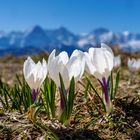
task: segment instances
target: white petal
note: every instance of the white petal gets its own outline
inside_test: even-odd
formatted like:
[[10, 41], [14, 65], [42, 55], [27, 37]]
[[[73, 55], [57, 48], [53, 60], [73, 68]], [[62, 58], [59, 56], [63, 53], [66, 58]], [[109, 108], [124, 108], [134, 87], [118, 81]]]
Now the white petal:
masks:
[[94, 57], [94, 61], [93, 62], [95, 66], [97, 71], [102, 74], [105, 70], [107, 67], [107, 66], [104, 53], [102, 50], [103, 49], [97, 48], [95, 50]]
[[88, 53], [87, 52], [83, 53], [85, 54], [85, 71], [88, 73], [93, 75], [96, 70], [95, 66], [94, 66]]
[[71, 55], [70, 59], [73, 57], [83, 57], [84, 53], [81, 51], [76, 49], [76, 51], [75, 49]]
[[58, 55], [59, 59], [64, 63], [62, 64], [66, 64], [69, 60], [69, 58], [67, 52], [63, 51]]
[[48, 70], [50, 78], [53, 80], [55, 79], [54, 76], [55, 78], [56, 69], [57, 71], [55, 64], [56, 66], [56, 59], [55, 54], [56, 50], [54, 49], [49, 56], [48, 61]]
[[35, 87], [34, 80], [34, 75], [32, 73], [30, 76], [29, 75], [27, 79], [26, 77], [26, 81], [31, 89], [38, 89]]
[[59, 75], [58, 64], [58, 60], [56, 59], [54, 59], [51, 64], [49, 68], [48, 66], [48, 70], [50, 78], [55, 82], [57, 86], [60, 86], [59, 79]]
[[93, 59], [94, 56], [94, 52], [96, 48], [91, 47], [90, 49], [89, 47], [88, 53], [91, 60], [91, 61], [95, 61], [93, 60], [94, 58]]
[[104, 53], [107, 66], [107, 68], [110, 72], [113, 68], [114, 64], [114, 55], [108, 51], [105, 51]]
[[82, 74], [83, 70], [82, 72], [81, 60], [76, 57], [74, 57], [71, 59], [70, 60], [67, 65], [67, 67], [69, 75], [69, 79], [71, 80], [74, 75], [75, 81], [76, 83], [79, 79], [80, 80], [81, 77], [83, 73]]
[[58, 56], [56, 56], [56, 58], [52, 60], [50, 67], [48, 67], [49, 75], [51, 79], [55, 82], [58, 87], [60, 87], [60, 83], [59, 74], [60, 73], [63, 78], [63, 74], [62, 76], [63, 72], [65, 66], [62, 61], [60, 57]]
[[108, 55], [105, 55], [105, 58], [107, 66], [107, 71], [109, 71], [110, 72], [113, 68], [114, 64], [114, 60], [112, 56]]
[[68, 68], [64, 67], [63, 72], [61, 74], [64, 84], [66, 90], [69, 88], [70, 84], [69, 74], [67, 69]]
[[80, 77], [82, 77], [85, 71], [85, 66], [86, 62], [85, 55], [81, 58], [80, 57], [81, 65], [82, 69], [81, 67], [81, 73]]
[[106, 50], [112, 54], [114, 57], [114, 54], [111, 48], [110, 47], [103, 43], [101, 43], [101, 48], [105, 50], [106, 52]]
[[43, 57], [42, 63], [43, 73], [43, 74], [45, 78], [48, 72], [47, 63]]
[[40, 61], [39, 60], [35, 67], [35, 70], [34, 68], [32, 72], [34, 75], [34, 82], [38, 81], [36, 80], [38, 79], [42, 79], [42, 65]]
[[80, 59], [82, 68], [81, 74], [82, 76], [85, 70], [85, 56], [84, 52], [83, 52], [79, 50], [74, 50], [70, 58], [71, 60], [73, 57], [77, 57], [77, 59]]
[[25, 59], [25, 61], [23, 67], [23, 73], [25, 78], [28, 77], [28, 76], [35, 65], [35, 64], [31, 58], [29, 56], [26, 61]]
[[55, 57], [56, 50], [54, 49], [51, 53], [48, 58], [48, 68], [51, 64], [51, 62]]

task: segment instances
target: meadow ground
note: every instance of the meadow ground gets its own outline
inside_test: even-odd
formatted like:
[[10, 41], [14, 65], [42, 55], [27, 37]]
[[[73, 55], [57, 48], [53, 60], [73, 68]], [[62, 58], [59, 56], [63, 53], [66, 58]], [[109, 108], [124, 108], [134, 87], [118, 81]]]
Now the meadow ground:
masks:
[[[86, 85], [86, 81], [84, 77], [76, 86], [76, 95], [75, 102], [72, 115], [70, 120], [70, 124], [66, 126], [61, 124], [57, 120], [53, 119], [54, 120], [49, 120], [46, 115], [42, 112], [37, 118], [37, 123], [35, 124], [30, 121], [27, 117], [27, 113], [20, 113], [19, 111], [7, 109], [8, 110], [4, 110], [2, 104], [0, 104], [0, 139], [10, 140], [25, 139], [45, 139], [45, 136], [51, 139], [51, 133], [55, 134], [59, 139], [85, 140], [107, 139], [108, 140], [112, 139], [125, 140], [129, 139], [138, 140], [140, 139], [140, 72], [130, 72], [126, 66], [127, 59], [130, 54], [122, 54], [122, 66], [120, 69], [120, 81], [118, 90], [115, 98], [113, 102], [113, 111], [111, 115], [106, 119], [103, 114], [104, 114], [101, 108], [101, 105], [99, 101], [92, 90], [89, 89], [87, 97], [85, 97], [85, 92], [84, 85]], [[15, 83], [18, 84], [15, 74], [22, 75], [22, 66], [24, 61], [26, 57], [15, 58], [11, 56], [7, 56], [0, 60], [0, 66], [1, 80], [6, 83], [7, 83], [12, 87]], [[93, 83], [98, 89], [99, 85], [96, 80], [92, 76]], [[140, 54], [134, 54], [130, 57], [139, 57], [140, 59]], [[41, 57], [33, 56], [37, 60], [43, 57], [41, 54]], [[38, 126], [38, 119], [43, 124]], [[114, 76], [117, 70], [113, 70]], [[49, 130], [47, 129], [49, 126]]]

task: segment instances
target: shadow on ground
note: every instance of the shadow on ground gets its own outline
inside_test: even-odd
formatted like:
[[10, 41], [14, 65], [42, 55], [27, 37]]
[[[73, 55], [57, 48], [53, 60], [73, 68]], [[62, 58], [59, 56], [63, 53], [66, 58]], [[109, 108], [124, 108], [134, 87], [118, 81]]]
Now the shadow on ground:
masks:
[[140, 123], [140, 101], [137, 101], [136, 98], [130, 99], [130, 100], [127, 98], [123, 99], [118, 99], [116, 103], [116, 105], [122, 109], [124, 111], [125, 115], [125, 120], [133, 129], [132, 134], [131, 132], [131, 136], [132, 140], [140, 140], [140, 126], [137, 124]]
[[137, 103], [135, 98], [134, 98], [130, 100], [129, 100], [126, 98], [122, 99], [118, 99], [116, 103], [116, 105], [122, 109], [126, 114], [126, 117], [133, 117], [133, 119], [138, 121], [139, 123], [140, 121], [140, 101], [138, 102]]
[[101, 140], [101, 139], [97, 134], [96, 132], [90, 130], [80, 129], [55, 129], [57, 130], [53, 130], [56, 135], [58, 136], [59, 140]]

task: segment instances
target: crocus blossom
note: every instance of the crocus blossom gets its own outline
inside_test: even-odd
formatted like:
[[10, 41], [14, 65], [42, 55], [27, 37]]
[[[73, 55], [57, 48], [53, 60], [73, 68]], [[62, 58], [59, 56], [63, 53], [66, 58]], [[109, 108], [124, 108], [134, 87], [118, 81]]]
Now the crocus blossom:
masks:
[[102, 81], [103, 76], [104, 77], [107, 79], [108, 79], [108, 75], [109, 76], [114, 64], [114, 55], [110, 47], [109, 47], [103, 43], [101, 43], [101, 48], [89, 48], [88, 54], [87, 52], [85, 52], [86, 64], [85, 68], [87, 72], [93, 75], [98, 79]]
[[129, 57], [127, 64], [130, 71], [134, 72], [140, 70], [140, 59], [136, 59], [134, 58], [130, 59]]
[[55, 82], [57, 86], [60, 90], [60, 106], [61, 110], [64, 110], [64, 99], [62, 91], [60, 85], [60, 79], [59, 74], [61, 74], [66, 91], [68, 91], [72, 77], [74, 77], [74, 81], [76, 82], [81, 79], [82, 76], [84, 72], [85, 62], [84, 55], [81, 51], [75, 50], [72, 54], [70, 58], [69, 57], [67, 53], [68, 52], [62, 51], [59, 55], [55, 56], [56, 50], [53, 50], [48, 59], [48, 70], [50, 78]]
[[113, 67], [114, 63], [114, 55], [110, 47], [109, 47], [103, 43], [101, 44], [101, 48], [89, 48], [88, 54], [86, 51], [85, 54], [86, 64], [85, 69], [88, 73], [94, 75], [99, 81], [103, 89], [104, 95], [104, 99], [106, 107], [106, 111], [109, 112], [110, 112], [112, 107], [111, 104], [110, 97], [108, 91], [108, 78]]
[[114, 58], [114, 68], [118, 68], [121, 64], [121, 60], [120, 55], [116, 56]]
[[29, 56], [27, 59], [28, 60], [25, 60], [23, 68], [23, 72], [25, 79], [32, 91], [32, 98], [33, 102], [35, 102], [40, 88], [42, 84], [46, 77], [47, 73], [47, 64], [45, 60], [43, 59], [41, 64], [40, 60], [36, 65], [34, 62]]
[[75, 82], [76, 82], [81, 79], [82, 76], [84, 72], [85, 63], [84, 59], [84, 55], [81, 51], [75, 50], [71, 56], [69, 59], [69, 57], [67, 53], [68, 52], [62, 51], [59, 55], [55, 56], [56, 50], [53, 50], [48, 59], [48, 70], [50, 78], [55, 82], [58, 87], [60, 87], [60, 83], [59, 74], [60, 73], [63, 79], [66, 90], [67, 89], [69, 88], [70, 82], [73, 76], [74, 76]]

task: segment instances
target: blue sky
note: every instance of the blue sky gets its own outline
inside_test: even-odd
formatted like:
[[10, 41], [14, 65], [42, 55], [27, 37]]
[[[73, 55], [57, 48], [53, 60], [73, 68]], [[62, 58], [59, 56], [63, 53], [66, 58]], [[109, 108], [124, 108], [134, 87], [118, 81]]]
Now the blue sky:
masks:
[[64, 26], [76, 33], [87, 32], [99, 27], [105, 27], [113, 31], [118, 31], [116, 32], [125, 31], [140, 32], [140, 0], [0, 0], [0, 30], [8, 31], [15, 30], [24, 30], [28, 28], [35, 25], [40, 25], [44, 28], [50, 29], [57, 28], [61, 26]]

